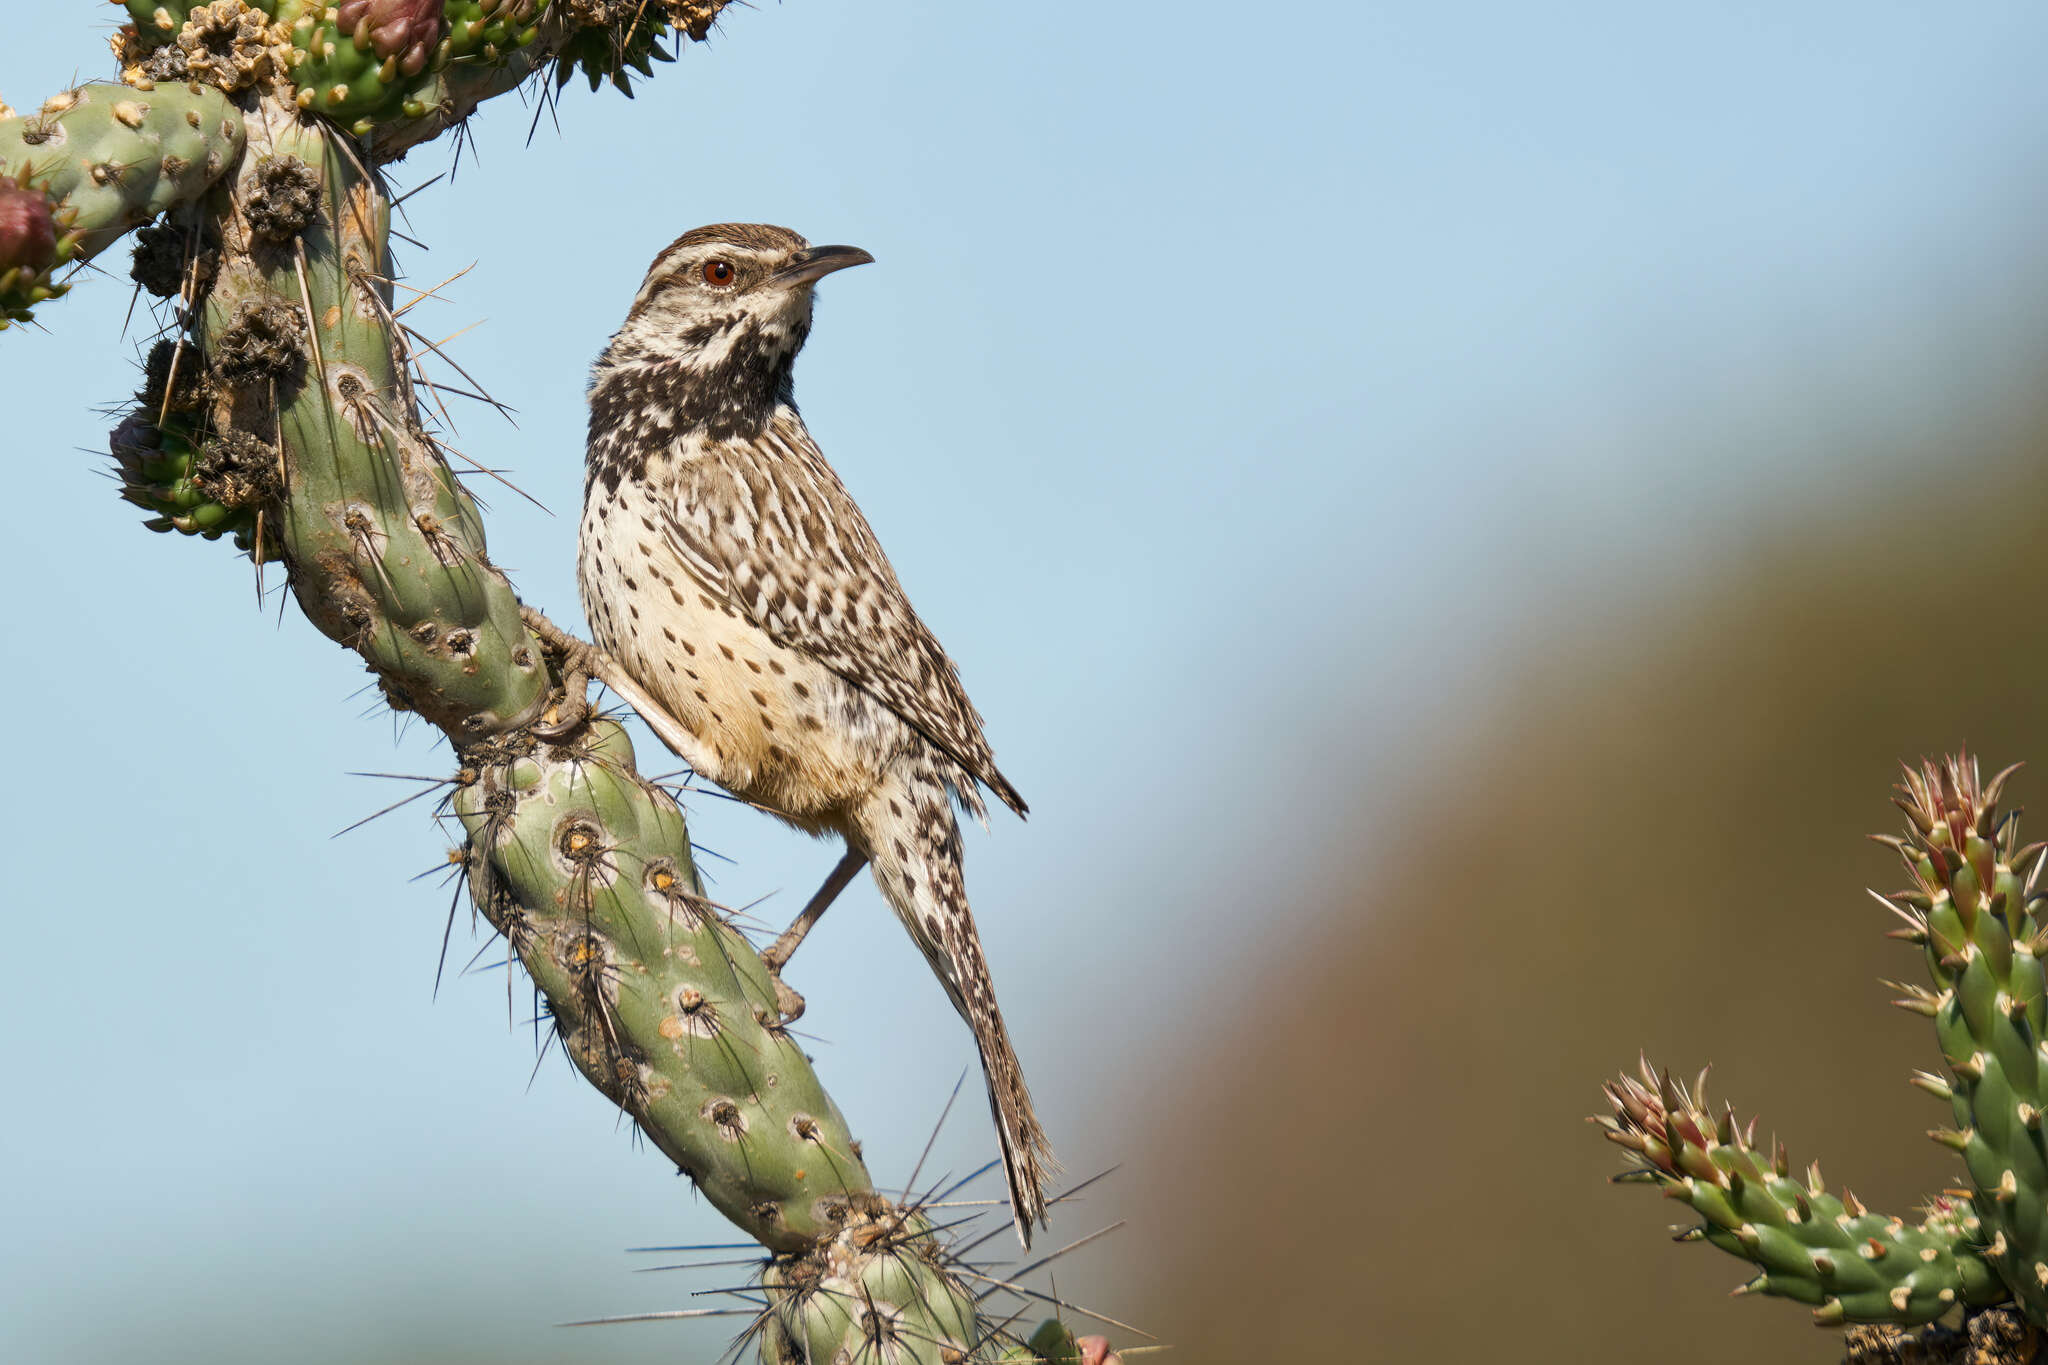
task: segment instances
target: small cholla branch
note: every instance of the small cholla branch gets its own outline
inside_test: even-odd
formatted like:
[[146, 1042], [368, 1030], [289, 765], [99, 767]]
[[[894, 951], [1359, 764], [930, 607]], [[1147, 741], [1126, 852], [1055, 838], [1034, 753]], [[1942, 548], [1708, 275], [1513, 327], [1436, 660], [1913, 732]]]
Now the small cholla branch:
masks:
[[117, 82], [86, 84], [52, 97], [33, 115], [0, 118], [0, 329], [29, 318], [31, 306], [64, 293], [67, 287], [53, 278], [57, 268], [84, 263], [132, 230], [204, 193], [238, 159], [245, 141], [243, 117], [219, 90], [193, 85], [166, 86], [144, 93]]
[[1960, 1329], [1864, 1332], [1851, 1342], [1852, 1360], [1997, 1359], [1990, 1335], [2031, 1359], [2038, 1327], [2048, 1325], [2048, 1150], [2041, 1131], [2048, 1106], [2048, 931], [2034, 913], [2045, 845], [2019, 843], [2017, 811], [2001, 812], [1998, 799], [2018, 764], [1984, 782], [1975, 759], [1960, 755], [1907, 768], [1894, 800], [1909, 821], [1903, 835], [1875, 836], [1899, 855], [1911, 879], [1906, 889], [1877, 897], [1901, 922], [1889, 935], [1920, 948], [1930, 984], [1894, 983], [1900, 1007], [1933, 1021], [1944, 1068], [1914, 1072], [1910, 1082], [1948, 1105], [1950, 1120], [1929, 1135], [1962, 1158], [1971, 1188], [1938, 1196], [1918, 1225], [1869, 1212], [1851, 1195], [1829, 1196], [1814, 1166], [1803, 1182], [1793, 1179], [1782, 1146], [1765, 1155], [1730, 1109], [1711, 1114], [1700, 1083], [1688, 1088], [1648, 1065], [1605, 1088], [1613, 1112], [1595, 1121], [1634, 1157], [1635, 1167], [1617, 1179], [1655, 1183], [1703, 1217], [1679, 1240], [1705, 1240], [1754, 1264], [1760, 1272], [1742, 1288], [1811, 1303], [1821, 1323], [1924, 1325], [1950, 1311], [2014, 1301], [2013, 1310], [1967, 1319]]
[[1690, 1087], [1643, 1062], [1637, 1077], [1625, 1074], [1605, 1087], [1613, 1114], [1595, 1119], [1609, 1138], [1632, 1153], [1635, 1165], [1616, 1180], [1653, 1183], [1700, 1215], [1703, 1221], [1680, 1234], [1681, 1241], [1704, 1240], [1753, 1264], [1759, 1272], [1736, 1292], [1775, 1295], [1815, 1306], [1814, 1317], [1822, 1326], [1853, 1322], [1925, 1323], [1959, 1305], [1987, 1305], [2007, 1297], [1997, 1277], [1972, 1247], [1981, 1225], [1970, 1200], [1939, 1195], [1918, 1225], [1868, 1210], [1851, 1192], [1828, 1193], [1816, 1163], [1794, 1179], [1785, 1147], [1774, 1140], [1767, 1154], [1755, 1144], [1755, 1119], [1744, 1126], [1726, 1104], [1717, 1118], [1704, 1097], [1705, 1073]]

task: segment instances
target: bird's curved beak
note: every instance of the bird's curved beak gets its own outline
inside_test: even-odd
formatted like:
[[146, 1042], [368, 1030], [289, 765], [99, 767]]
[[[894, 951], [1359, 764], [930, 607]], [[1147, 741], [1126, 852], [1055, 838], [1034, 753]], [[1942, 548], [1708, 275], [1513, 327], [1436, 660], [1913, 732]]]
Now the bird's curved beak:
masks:
[[771, 277], [772, 282], [783, 285], [810, 284], [837, 270], [874, 262], [872, 255], [863, 249], [845, 245], [820, 245], [806, 248], [795, 253]]

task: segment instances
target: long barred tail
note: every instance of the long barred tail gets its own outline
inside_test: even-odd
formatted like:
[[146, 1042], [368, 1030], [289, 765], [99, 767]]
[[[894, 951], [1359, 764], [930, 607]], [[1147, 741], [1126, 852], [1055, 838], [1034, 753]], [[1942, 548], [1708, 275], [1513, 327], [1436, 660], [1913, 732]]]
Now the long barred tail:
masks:
[[871, 827], [870, 855], [878, 885], [922, 951], [975, 1036], [1000, 1146], [1014, 1222], [1023, 1245], [1029, 1249], [1034, 1225], [1046, 1219], [1045, 1182], [1058, 1171], [1048, 1139], [1035, 1114], [1028, 1088], [1004, 1023], [965, 892], [959, 831], [943, 784], [927, 782], [907, 801], [902, 794], [878, 804]]

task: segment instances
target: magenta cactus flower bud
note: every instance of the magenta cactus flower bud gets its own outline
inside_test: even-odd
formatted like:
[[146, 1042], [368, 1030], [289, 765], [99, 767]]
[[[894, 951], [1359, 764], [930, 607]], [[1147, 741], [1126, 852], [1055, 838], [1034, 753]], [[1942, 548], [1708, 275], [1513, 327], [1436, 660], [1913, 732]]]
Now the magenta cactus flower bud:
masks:
[[374, 52], [380, 58], [397, 60], [399, 70], [410, 77], [423, 70], [442, 36], [444, 24], [441, 0], [342, 0], [336, 11], [337, 28], [350, 35], [357, 46]]
[[0, 274], [16, 268], [40, 270], [52, 264], [57, 255], [57, 230], [54, 213], [48, 197], [43, 191], [0, 178]]

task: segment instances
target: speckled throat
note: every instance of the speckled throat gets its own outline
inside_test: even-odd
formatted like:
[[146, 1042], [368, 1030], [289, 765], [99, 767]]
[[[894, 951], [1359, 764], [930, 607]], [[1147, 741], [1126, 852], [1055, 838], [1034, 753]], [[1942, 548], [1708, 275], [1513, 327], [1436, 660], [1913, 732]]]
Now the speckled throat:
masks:
[[650, 456], [686, 442], [743, 440], [757, 437], [767, 428], [778, 405], [794, 408], [793, 366], [808, 332], [807, 324], [791, 331], [765, 330], [746, 314], [737, 313], [674, 336], [649, 337], [630, 318], [593, 367], [586, 460], [586, 498], [599, 480], [613, 493], [623, 480], [644, 480]]

